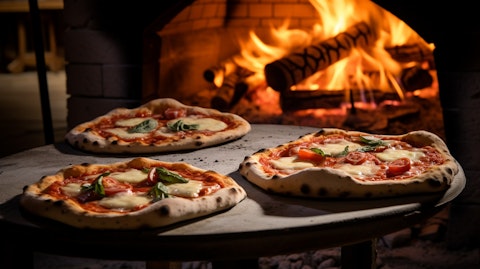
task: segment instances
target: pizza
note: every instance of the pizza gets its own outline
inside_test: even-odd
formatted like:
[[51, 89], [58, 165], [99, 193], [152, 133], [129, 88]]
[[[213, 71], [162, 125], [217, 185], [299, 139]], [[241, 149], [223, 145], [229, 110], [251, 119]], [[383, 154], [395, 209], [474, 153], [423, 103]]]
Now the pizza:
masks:
[[388, 135], [372, 134], [356, 131], [350, 131], [334, 128], [325, 128], [316, 132], [307, 134], [297, 139], [272, 148], [262, 149], [245, 158], [239, 167], [240, 174], [249, 181], [268, 192], [289, 196], [316, 198], [361, 199], [381, 198], [420, 194], [437, 194], [446, 191], [452, 183], [460, 168], [458, 164], [449, 151], [444, 141], [438, 136], [430, 132], [421, 130], [399, 135]]
[[74, 147], [86, 151], [96, 153], [155, 153], [197, 149], [220, 144], [237, 139], [249, 132], [251, 128], [249, 122], [235, 114], [224, 112], [209, 108], [185, 105], [174, 99], [168, 98], [159, 98], [132, 109], [122, 108], [114, 109], [107, 113], [92, 120], [80, 124], [71, 129], [65, 136], [65, 140]]
[[138, 157], [128, 161], [105, 164], [78, 164], [63, 168], [56, 173], [42, 178], [35, 183], [24, 187], [20, 200], [20, 205], [27, 213], [53, 220], [78, 228], [112, 230], [121, 230], [162, 227], [187, 220], [191, 220], [223, 211], [233, 207], [246, 197], [246, 191], [231, 178], [213, 171], [201, 169], [184, 162], [165, 162], [143, 157]]

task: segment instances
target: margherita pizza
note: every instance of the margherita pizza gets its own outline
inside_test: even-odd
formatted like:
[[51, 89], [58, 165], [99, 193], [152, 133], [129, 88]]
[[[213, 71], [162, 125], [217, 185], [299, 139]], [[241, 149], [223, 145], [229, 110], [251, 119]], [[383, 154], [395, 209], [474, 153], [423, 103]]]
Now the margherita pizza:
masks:
[[78, 125], [68, 132], [65, 138], [68, 143], [79, 149], [96, 153], [150, 153], [167, 152], [183, 150], [191, 150], [224, 143], [241, 137], [250, 131], [251, 127], [249, 123], [241, 117], [235, 114], [223, 112], [213, 109], [185, 105], [172, 98], [155, 99], [135, 109], [119, 108], [115, 109], [104, 115], [87, 122]]
[[439, 193], [448, 189], [459, 170], [458, 164], [449, 151], [445, 143], [435, 134], [425, 131], [414, 131], [401, 135], [381, 135], [330, 128], [325, 128], [315, 133], [311, 133], [303, 136], [298, 139], [273, 148], [264, 149], [246, 157], [239, 167], [240, 173], [249, 181], [269, 192], [291, 196], [318, 198], [372, 198], [395, 197], [414, 194]]
[[229, 209], [237, 204], [246, 197], [246, 191], [231, 178], [213, 171], [203, 170], [183, 162], [173, 163], [160, 161], [142, 157], [125, 162], [121, 162], [110, 164], [80, 164], [61, 169], [58, 173], [44, 177], [36, 183], [25, 187], [20, 202], [21, 206], [27, 211], [36, 215], [52, 219], [77, 228], [124, 230], [129, 229], [161, 227], [182, 221], [189, 220]]

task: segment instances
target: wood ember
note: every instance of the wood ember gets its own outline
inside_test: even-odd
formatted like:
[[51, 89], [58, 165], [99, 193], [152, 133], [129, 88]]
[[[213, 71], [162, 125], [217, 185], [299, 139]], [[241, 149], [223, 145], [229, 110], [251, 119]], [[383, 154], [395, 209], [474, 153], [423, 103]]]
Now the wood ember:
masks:
[[411, 117], [418, 116], [420, 109], [416, 104], [413, 103], [409, 104], [398, 104], [394, 106], [386, 105], [382, 105], [377, 108], [373, 110], [368, 110], [356, 109], [356, 114], [348, 113], [346, 118], [343, 124], [347, 128], [355, 130], [371, 132], [377, 132], [386, 129], [388, 126], [390, 121], [398, 119], [402, 117]]
[[298, 52], [292, 53], [280, 59], [266, 65], [264, 70], [267, 83], [271, 88], [281, 92], [287, 91], [291, 86], [297, 84], [318, 71], [326, 68], [336, 62], [348, 56], [353, 48], [363, 47], [364, 48], [373, 45], [377, 36], [367, 23], [362, 22], [349, 27], [346, 31], [339, 34], [318, 44], [309, 46]]
[[[344, 96], [350, 91], [340, 90], [317, 90], [313, 91], [309, 90], [298, 90], [294, 91], [287, 91], [281, 94], [281, 108], [285, 111], [314, 108], [339, 108], [345, 100], [349, 100]], [[395, 92], [391, 92], [379, 90], [372, 90], [367, 94], [372, 97], [375, 102], [381, 102], [387, 100], [399, 100], [399, 95]], [[361, 91], [353, 91], [352, 96], [354, 100], [361, 100], [363, 99]]]

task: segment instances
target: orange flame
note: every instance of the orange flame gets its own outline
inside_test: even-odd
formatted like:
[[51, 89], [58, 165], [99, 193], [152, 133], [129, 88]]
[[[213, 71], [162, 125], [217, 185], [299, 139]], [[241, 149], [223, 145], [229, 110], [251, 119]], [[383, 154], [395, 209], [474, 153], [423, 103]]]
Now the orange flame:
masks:
[[405, 23], [392, 14], [368, 0], [309, 0], [318, 13], [319, 19], [309, 30], [299, 29], [290, 29], [288, 18], [280, 27], [270, 27], [271, 38], [270, 45], [261, 40], [254, 31], [250, 31], [248, 40], [240, 42], [241, 51], [239, 55], [233, 58], [236, 64], [256, 73], [248, 79], [259, 82], [265, 81], [264, 72], [265, 65], [283, 57], [294, 51], [323, 41], [345, 31], [349, 26], [361, 22], [367, 23], [375, 32], [378, 37], [374, 45], [367, 48], [354, 48], [347, 58], [342, 59], [332, 64], [327, 68], [319, 71], [302, 82], [290, 88], [293, 90], [299, 89], [304, 90], [342, 90], [349, 89], [360, 90], [375, 89], [396, 92], [402, 100], [404, 93], [401, 86], [397, 80], [402, 70], [418, 63], [412, 62], [397, 62], [385, 48], [410, 44], [419, 44], [433, 50], [433, 44], [428, 44], [412, 29]]

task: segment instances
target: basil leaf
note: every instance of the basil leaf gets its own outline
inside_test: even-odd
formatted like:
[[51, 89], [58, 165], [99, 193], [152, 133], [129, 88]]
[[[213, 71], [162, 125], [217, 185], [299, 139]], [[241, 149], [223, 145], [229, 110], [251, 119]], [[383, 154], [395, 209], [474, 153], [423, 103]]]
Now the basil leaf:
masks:
[[157, 182], [150, 190], [147, 194], [153, 197], [153, 201], [155, 202], [169, 197], [168, 190], [168, 189], [163, 183], [159, 182]]
[[383, 146], [387, 144], [382, 140], [378, 139], [369, 139], [362, 136], [360, 136], [360, 141], [368, 145], [366, 146], [365, 146], [357, 150], [357, 151], [364, 152], [374, 151], [378, 146]]
[[169, 183], [187, 183], [188, 181], [189, 180], [185, 178], [162, 167], [157, 167], [156, 170], [159, 180]]
[[109, 172], [105, 172], [98, 176], [92, 183], [93, 184], [86, 185], [82, 185], [81, 190], [82, 192], [91, 191], [92, 191], [101, 196], [105, 196], [105, 192], [103, 184], [103, 179], [104, 177], [109, 175], [111, 173]]
[[362, 142], [370, 146], [376, 146], [385, 145], [385, 142], [383, 140], [379, 139], [369, 139], [365, 137], [361, 136], [360, 137], [361, 142]]
[[324, 151], [318, 148], [310, 148], [310, 150], [314, 152], [323, 156], [327, 155], [323, 152]]
[[181, 131], [196, 130], [199, 128], [199, 124], [186, 124], [181, 120], [179, 120], [173, 123], [168, 123], [167, 126], [170, 130], [175, 131]]
[[323, 152], [324, 151], [318, 148], [310, 148], [310, 150], [325, 157], [325, 156], [336, 157], [340, 157], [345, 156], [349, 153], [348, 148], [350, 147], [346, 146], [343, 151], [337, 154], [327, 154]]
[[150, 132], [158, 127], [158, 123], [157, 120], [153, 119], [147, 119], [136, 125], [128, 129], [128, 133], [146, 133]]

